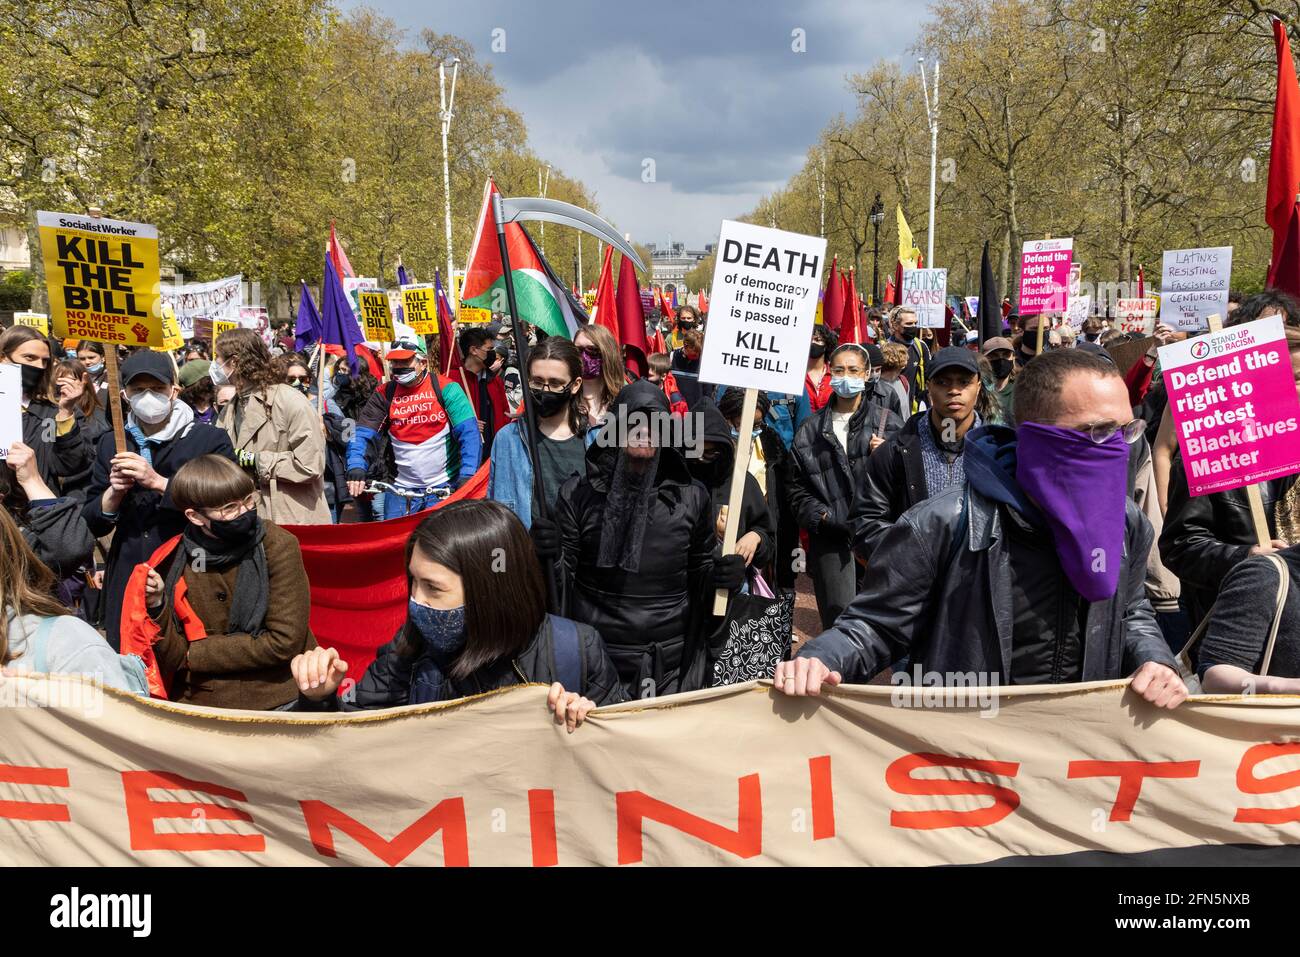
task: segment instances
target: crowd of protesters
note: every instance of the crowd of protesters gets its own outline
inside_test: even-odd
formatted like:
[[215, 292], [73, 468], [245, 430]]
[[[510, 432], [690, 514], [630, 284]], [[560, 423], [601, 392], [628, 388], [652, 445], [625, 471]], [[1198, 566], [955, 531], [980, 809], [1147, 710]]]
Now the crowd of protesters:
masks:
[[[237, 328], [173, 354], [142, 349], [120, 355], [119, 392], [112, 395], [101, 343], [55, 341], [24, 325], [0, 334], [0, 363], [20, 366], [23, 432], [0, 469], [0, 593], [8, 625], [0, 635], [0, 665], [93, 674], [116, 688], [164, 687], [170, 699], [225, 708], [300, 710], [371, 708], [444, 700], [523, 682], [548, 683], [553, 716], [572, 731], [594, 706], [706, 687], [728, 620], [714, 612], [714, 593], [791, 595], [800, 572], [809, 575], [823, 631], [774, 668], [778, 690], [798, 696], [912, 667], [941, 675], [978, 673], [986, 684], [1045, 684], [1124, 678], [1155, 706], [1176, 707], [1191, 690], [1300, 692], [1300, 495], [1294, 475], [1261, 485], [1271, 542], [1258, 543], [1244, 490], [1192, 496], [1180, 460], [1156, 347], [1181, 336], [1158, 324], [1151, 350], [1123, 371], [1106, 348], [1120, 335], [1096, 318], [1078, 331], [1004, 313], [1002, 334], [979, 342], [920, 328], [912, 309], [871, 310], [861, 342], [840, 342], [834, 329], [815, 326], [801, 394], [759, 393], [749, 422], [744, 391], [700, 380], [707, 317], [684, 305], [655, 332], [668, 351], [634, 356], [601, 325], [582, 325], [572, 341], [531, 330], [526, 369], [500, 323], [462, 327], [455, 371], [440, 368], [424, 337], [405, 331], [381, 354], [346, 356]], [[281, 526], [378, 521], [427, 511], [407, 542], [408, 618], [394, 635], [374, 636], [380, 651], [345, 702], [335, 695], [350, 665], [311, 634], [309, 585], [297, 539]], [[1235, 300], [1225, 325], [1281, 314], [1300, 390], [1300, 302], [1269, 292]], [[746, 452], [733, 549], [724, 551], [733, 468]], [[443, 502], [486, 467], [486, 499]], [[1295, 582], [1282, 610], [1269, 606], [1279, 571]], [[1195, 630], [1199, 638], [1190, 672], [1177, 659]], [[112, 404], [123, 411], [124, 445], [114, 436]], [[536, 428], [523, 413], [522, 390], [528, 391]], [[1275, 616], [1281, 621], [1275, 647], [1265, 647]], [[509, 586], [492, 558], [505, 554]]]

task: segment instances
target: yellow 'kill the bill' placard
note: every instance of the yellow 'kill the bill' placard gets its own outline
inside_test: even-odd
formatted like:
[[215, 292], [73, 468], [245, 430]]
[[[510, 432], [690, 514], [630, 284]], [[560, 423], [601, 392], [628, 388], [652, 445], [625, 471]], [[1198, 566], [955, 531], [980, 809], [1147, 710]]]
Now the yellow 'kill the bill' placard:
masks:
[[48, 315], [44, 313], [28, 312], [14, 312], [14, 324], [30, 326], [36, 328], [44, 335], [48, 336], [50, 331], [49, 328]]
[[401, 287], [404, 319], [419, 335], [431, 335], [439, 333], [436, 298], [436, 290], [434, 284], [409, 284]]
[[395, 331], [386, 293], [381, 290], [360, 290], [359, 295], [359, 302], [363, 331], [366, 339], [373, 342], [392, 342], [395, 338]]
[[38, 211], [37, 216], [54, 336], [62, 338], [84, 339], [126, 345], [163, 346], [157, 230], [153, 225], [92, 217], [87, 215]]
[[169, 351], [182, 348], [184, 344], [184, 339], [173, 308], [165, 305], [162, 312], [162, 345], [153, 347], [156, 351]]

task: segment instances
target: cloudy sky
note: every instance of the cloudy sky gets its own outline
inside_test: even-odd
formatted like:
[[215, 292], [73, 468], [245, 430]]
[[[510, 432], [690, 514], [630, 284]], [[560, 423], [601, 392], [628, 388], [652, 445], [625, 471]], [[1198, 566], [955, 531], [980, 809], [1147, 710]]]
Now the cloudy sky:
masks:
[[[491, 64], [511, 106], [523, 114], [534, 152], [594, 189], [603, 214], [640, 243], [683, 240], [693, 247], [714, 241], [721, 219], [743, 214], [801, 167], [808, 147], [831, 117], [854, 112], [855, 100], [844, 79], [881, 58], [906, 56], [925, 13], [923, 5], [881, 0], [808, 0], [788, 4], [764, 0], [672, 0], [633, 4], [591, 0], [369, 0], [364, 4], [395, 20], [413, 41], [424, 26], [473, 42], [479, 59]], [[492, 52], [492, 38], [494, 29], [504, 30], [505, 51]], [[806, 52], [793, 51], [795, 29], [802, 30]], [[655, 182], [642, 182], [647, 160], [654, 161]]]

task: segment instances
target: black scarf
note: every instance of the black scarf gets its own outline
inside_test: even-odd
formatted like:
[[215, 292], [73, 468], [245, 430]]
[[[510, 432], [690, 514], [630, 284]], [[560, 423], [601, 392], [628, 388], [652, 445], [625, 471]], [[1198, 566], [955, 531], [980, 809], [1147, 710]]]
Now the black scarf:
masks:
[[238, 568], [229, 614], [228, 633], [246, 633], [255, 636], [264, 630], [269, 597], [269, 576], [264, 545], [265, 526], [259, 518], [253, 537], [233, 547], [209, 535], [199, 527], [190, 522], [182, 537], [179, 552], [174, 558], [166, 580], [166, 595], [174, 594], [174, 587], [187, 564], [200, 571], [224, 569], [237, 564]]
[[619, 449], [603, 513], [603, 523], [596, 565], [600, 568], [618, 567], [633, 574], [639, 570], [646, 526], [657, 489], [657, 475], [661, 452], [657, 448], [653, 457], [640, 472], [629, 468], [625, 450]]

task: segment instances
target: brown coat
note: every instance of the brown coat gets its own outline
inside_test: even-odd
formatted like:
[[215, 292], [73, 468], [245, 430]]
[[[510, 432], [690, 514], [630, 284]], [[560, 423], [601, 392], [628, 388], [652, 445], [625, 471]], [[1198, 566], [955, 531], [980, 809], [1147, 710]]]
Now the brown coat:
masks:
[[206, 627], [207, 638], [189, 643], [171, 608], [170, 596], [158, 614], [162, 634], [154, 649], [163, 675], [171, 674], [170, 697], [175, 701], [221, 708], [270, 710], [296, 699], [298, 692], [288, 664], [297, 655], [318, 645], [308, 626], [310, 607], [309, 586], [297, 538], [275, 525], [266, 521], [265, 547], [269, 582], [268, 606], [262, 633], [227, 633], [231, 600], [239, 566], [198, 572], [190, 565], [183, 571], [190, 605]]
[[229, 434], [236, 450], [256, 453], [255, 477], [259, 493], [258, 511], [262, 518], [282, 525], [330, 524], [331, 517], [325, 494], [324, 478], [326, 450], [324, 430], [314, 403], [285, 383], [269, 386], [265, 395], [259, 392], [239, 397], [227, 405], [216, 423]]

